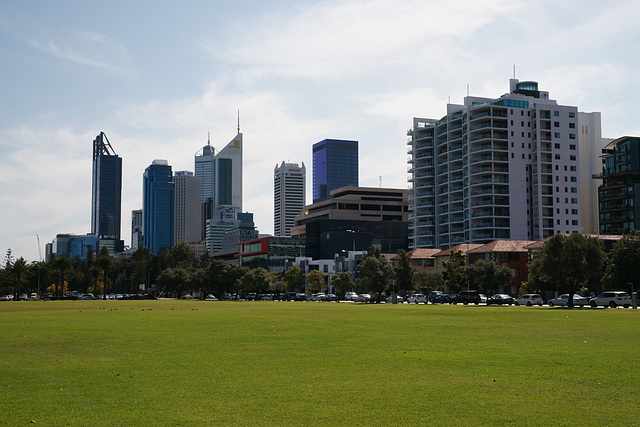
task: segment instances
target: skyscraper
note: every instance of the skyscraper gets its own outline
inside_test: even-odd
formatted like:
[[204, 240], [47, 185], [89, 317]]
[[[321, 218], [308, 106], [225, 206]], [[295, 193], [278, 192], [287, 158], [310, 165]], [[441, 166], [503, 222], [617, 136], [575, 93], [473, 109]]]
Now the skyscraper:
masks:
[[242, 211], [242, 172], [243, 150], [243, 136], [238, 127], [238, 133], [223, 149], [217, 152], [210, 142], [195, 154], [195, 176], [202, 179], [202, 240], [206, 235], [206, 221], [215, 217], [215, 212], [225, 207], [232, 207]]
[[435, 247], [447, 248], [461, 243], [487, 243], [497, 239], [522, 240], [540, 240], [558, 233], [576, 233], [581, 231], [579, 179], [579, 141], [577, 107], [561, 105], [549, 98], [549, 93], [538, 89], [538, 83], [510, 79], [510, 92], [497, 98], [465, 97], [463, 105], [447, 104], [447, 115], [439, 119], [413, 118], [413, 128], [409, 130], [409, 181], [413, 183], [409, 200], [413, 215], [411, 246], [416, 248]]
[[358, 141], [326, 139], [313, 145], [313, 203], [331, 198], [330, 191], [347, 186], [359, 186], [358, 173]]
[[281, 165], [275, 167], [274, 172], [274, 236], [291, 236], [290, 230], [294, 225], [294, 220], [304, 209], [306, 202], [305, 192], [306, 180], [306, 169], [303, 162], [301, 167], [296, 163], [286, 163], [283, 161]]
[[154, 160], [151, 165], [146, 168], [143, 177], [143, 216], [144, 246], [148, 247], [151, 253], [158, 255], [163, 249], [170, 249], [173, 245], [173, 190], [172, 169], [166, 160]]
[[202, 182], [201, 178], [195, 177], [192, 172], [186, 171], [175, 172], [174, 179], [174, 243], [179, 242], [192, 243], [201, 241], [201, 202]]
[[143, 233], [143, 213], [142, 208], [138, 210], [133, 210], [131, 218], [131, 245], [130, 247], [133, 252], [144, 246]]
[[[113, 241], [107, 246], [116, 251], [121, 251], [123, 244], [120, 239], [121, 225], [121, 199], [122, 177], [122, 159], [116, 154], [103, 131], [93, 140], [92, 192], [91, 225], [91, 233], [99, 236], [101, 241]], [[99, 248], [95, 248], [97, 253]]]

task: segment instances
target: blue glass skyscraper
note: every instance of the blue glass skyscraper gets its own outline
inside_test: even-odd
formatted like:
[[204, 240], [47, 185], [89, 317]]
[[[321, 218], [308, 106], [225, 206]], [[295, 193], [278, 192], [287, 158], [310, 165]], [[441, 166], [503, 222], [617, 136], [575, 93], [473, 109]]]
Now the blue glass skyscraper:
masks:
[[[120, 242], [121, 220], [121, 198], [122, 176], [122, 160], [114, 151], [104, 133], [100, 132], [93, 142], [92, 190], [91, 233], [98, 236], [101, 241], [113, 241]], [[116, 243], [108, 246], [121, 249], [121, 244]], [[94, 248], [97, 254], [99, 249]]]
[[313, 203], [331, 198], [330, 191], [346, 186], [359, 186], [358, 159], [358, 141], [326, 139], [313, 145]]
[[154, 160], [152, 164], [146, 168], [143, 177], [143, 226], [144, 246], [148, 248], [150, 252], [157, 255], [164, 249], [170, 249], [173, 244], [173, 233], [174, 227], [173, 220], [173, 186], [172, 169], [166, 160]]

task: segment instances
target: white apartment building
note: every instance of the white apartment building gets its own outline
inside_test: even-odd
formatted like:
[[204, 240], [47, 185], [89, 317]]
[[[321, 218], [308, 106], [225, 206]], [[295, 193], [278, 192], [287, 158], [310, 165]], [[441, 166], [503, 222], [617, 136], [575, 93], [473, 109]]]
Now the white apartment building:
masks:
[[281, 165], [274, 168], [274, 235], [280, 237], [291, 237], [291, 230], [294, 226], [294, 219], [301, 214], [305, 207], [306, 201], [305, 193], [306, 185], [306, 169], [303, 162], [301, 166], [296, 163], [286, 163], [283, 161]]
[[413, 128], [408, 131], [409, 180], [412, 184], [409, 199], [412, 219], [410, 245], [414, 248], [446, 248], [462, 243], [487, 243], [497, 239], [526, 240], [540, 240], [558, 233], [581, 233], [580, 171], [578, 119], [577, 107], [561, 105], [549, 98], [549, 92], [539, 91], [537, 82], [510, 79], [510, 92], [497, 98], [465, 97], [463, 105], [447, 104], [447, 115], [439, 119], [413, 118]]

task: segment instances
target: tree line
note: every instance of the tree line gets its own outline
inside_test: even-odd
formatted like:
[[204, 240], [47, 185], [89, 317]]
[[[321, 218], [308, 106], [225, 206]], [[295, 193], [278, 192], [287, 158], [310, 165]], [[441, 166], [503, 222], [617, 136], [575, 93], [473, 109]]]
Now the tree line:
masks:
[[[128, 259], [113, 258], [103, 246], [98, 254], [90, 246], [86, 258], [53, 257], [50, 261], [27, 263], [22, 256], [16, 260], [8, 249], [0, 274], [0, 295], [14, 294], [16, 298], [21, 294], [35, 292], [61, 297], [71, 291], [99, 294], [116, 293], [149, 293], [154, 295], [179, 296], [197, 291], [201, 296], [210, 293], [220, 296], [225, 293], [302, 291], [317, 292], [332, 287], [337, 292], [357, 291], [373, 293], [406, 293], [414, 291], [428, 292], [446, 288], [452, 294], [467, 288], [483, 291], [503, 289], [512, 280], [511, 269], [505, 264], [490, 260], [481, 260], [467, 266], [463, 252], [454, 251], [443, 265], [442, 272], [418, 270], [412, 266], [410, 254], [403, 250], [398, 251], [398, 261], [390, 263], [377, 248], [370, 247], [367, 254], [358, 265], [357, 277], [354, 281], [349, 271], [330, 275], [316, 270], [304, 275], [299, 266], [292, 267], [282, 274], [270, 272], [263, 268], [248, 268], [209, 258], [199, 259], [187, 244], [179, 243], [170, 250], [157, 255], [151, 254], [147, 248], [141, 248]], [[546, 240], [529, 264], [529, 278], [521, 287], [521, 293], [549, 290], [572, 294], [580, 290], [614, 289], [631, 291], [633, 286], [638, 287], [640, 275], [640, 231], [633, 230], [615, 243], [607, 255], [600, 239], [579, 234], [564, 235], [558, 234]]]

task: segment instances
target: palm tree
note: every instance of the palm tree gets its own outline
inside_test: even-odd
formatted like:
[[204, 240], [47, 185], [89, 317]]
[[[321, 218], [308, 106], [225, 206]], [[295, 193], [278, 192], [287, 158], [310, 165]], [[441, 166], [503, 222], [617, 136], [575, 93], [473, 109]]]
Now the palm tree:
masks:
[[24, 258], [22, 256], [18, 259], [9, 266], [9, 273], [13, 276], [15, 283], [15, 299], [17, 300], [20, 294], [20, 289], [21, 281], [25, 278], [27, 271], [27, 264]]
[[102, 246], [96, 263], [102, 271], [103, 275], [103, 295], [106, 300], [107, 275], [110, 271], [112, 267], [112, 260], [107, 248], [108, 247]]

